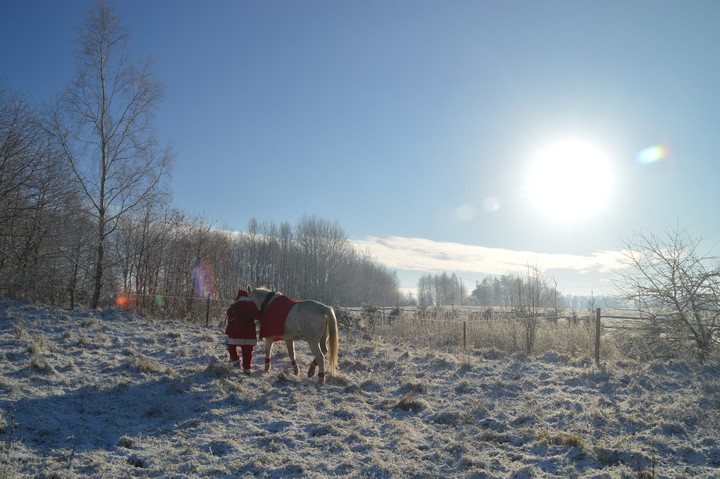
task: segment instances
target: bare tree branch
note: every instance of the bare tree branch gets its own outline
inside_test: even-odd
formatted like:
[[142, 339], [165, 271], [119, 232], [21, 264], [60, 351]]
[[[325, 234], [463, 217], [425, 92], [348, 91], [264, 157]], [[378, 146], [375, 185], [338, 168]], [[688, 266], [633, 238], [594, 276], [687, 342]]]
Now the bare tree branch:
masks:
[[687, 231], [676, 228], [665, 230], [661, 237], [647, 231], [636, 233], [627, 244], [626, 262], [631, 268], [620, 272], [615, 282], [621, 293], [621, 299], [635, 303], [645, 321], [648, 331], [656, 331], [659, 337], [676, 337], [679, 331], [691, 338], [701, 362], [706, 359], [712, 344], [716, 343], [720, 331], [718, 321], [720, 314], [720, 273], [717, 256], [701, 255], [698, 250], [703, 239], [691, 237]]

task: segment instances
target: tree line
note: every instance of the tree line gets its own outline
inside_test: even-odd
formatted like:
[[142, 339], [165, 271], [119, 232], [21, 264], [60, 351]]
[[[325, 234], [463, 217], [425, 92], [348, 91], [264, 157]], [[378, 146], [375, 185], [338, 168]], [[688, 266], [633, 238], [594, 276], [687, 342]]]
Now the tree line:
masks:
[[0, 84], [0, 295], [49, 303], [80, 303], [96, 309], [121, 302], [176, 317], [189, 317], [198, 313], [197, 299], [226, 301], [232, 299], [240, 286], [261, 284], [299, 298], [311, 298], [336, 305], [360, 305], [367, 302], [392, 304], [399, 293], [396, 273], [376, 264], [368, 254], [355, 250], [337, 223], [310, 216], [302, 218], [297, 225], [265, 223], [251, 220], [246, 233], [219, 230], [202, 219], [189, 217], [171, 206], [167, 179], [175, 154], [155, 137], [152, 120], [163, 94], [163, 86], [155, 79], [150, 59], [134, 60], [127, 48], [129, 35], [110, 6], [101, 1], [91, 10], [78, 30], [78, 73], [51, 105], [32, 106], [23, 96]]
[[[522, 310], [523, 299], [528, 297], [527, 292], [531, 284], [530, 277], [534, 277], [541, 272], [535, 268], [529, 268], [530, 275], [514, 274], [506, 274], [495, 276], [490, 275], [475, 283], [475, 287], [471, 291], [465, 288], [460, 278], [455, 273], [423, 274], [418, 281], [417, 298], [417, 305], [422, 308], [437, 306], [467, 306], [496, 307], [511, 310]], [[564, 309], [581, 310], [591, 307], [616, 308], [628, 308], [629, 304], [613, 296], [578, 295], [564, 294], [559, 290], [553, 279], [542, 276], [541, 281], [543, 303], [542, 307], [556, 311]]]
[[536, 298], [537, 307], [551, 309], [556, 312], [566, 307], [568, 298], [564, 297], [553, 280], [548, 278], [536, 267], [529, 267], [525, 275], [513, 274], [486, 277], [481, 281], [477, 281], [474, 289], [469, 292], [465, 289], [460, 278], [454, 273], [449, 274], [445, 272], [439, 275], [425, 274], [418, 280], [418, 306], [422, 308], [437, 306], [457, 306], [468, 305], [490, 307], [499, 307], [519, 313], [526, 312], [532, 299]]

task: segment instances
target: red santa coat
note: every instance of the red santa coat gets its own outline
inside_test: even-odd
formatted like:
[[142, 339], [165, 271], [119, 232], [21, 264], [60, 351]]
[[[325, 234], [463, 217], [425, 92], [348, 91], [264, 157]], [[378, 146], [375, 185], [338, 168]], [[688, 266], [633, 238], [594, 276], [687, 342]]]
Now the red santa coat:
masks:
[[255, 320], [260, 318], [260, 314], [256, 305], [246, 297], [240, 297], [231, 305], [227, 311], [228, 321], [225, 332], [227, 336], [227, 344], [250, 345], [257, 345], [257, 336]]
[[289, 312], [297, 302], [283, 295], [274, 298], [266, 307], [263, 311], [261, 316], [260, 337], [262, 339], [281, 336], [284, 334], [284, 328], [285, 320]]

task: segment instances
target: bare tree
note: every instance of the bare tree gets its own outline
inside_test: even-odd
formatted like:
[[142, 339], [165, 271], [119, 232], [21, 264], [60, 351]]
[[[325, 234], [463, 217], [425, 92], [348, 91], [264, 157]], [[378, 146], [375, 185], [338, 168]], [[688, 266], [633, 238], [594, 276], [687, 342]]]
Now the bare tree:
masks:
[[[525, 276], [515, 275], [504, 275], [499, 278], [485, 278], [481, 283], [477, 283], [471, 297], [484, 306], [500, 306], [511, 311], [523, 333], [522, 343], [527, 354], [533, 353], [538, 330], [542, 317], [547, 316], [552, 320], [557, 318], [564, 307], [561, 293], [557, 288], [557, 283], [554, 279], [549, 279], [540, 269], [537, 265], [528, 265]], [[521, 340], [515, 337], [513, 329], [513, 344], [517, 343]]]
[[340, 225], [314, 216], [303, 216], [297, 225], [295, 238], [301, 250], [304, 270], [304, 286], [309, 297], [314, 297], [329, 303], [333, 301], [332, 294], [331, 279], [335, 274], [334, 268], [339, 267], [351, 252], [348, 242]]
[[294, 231], [288, 222], [282, 222], [279, 227], [271, 222], [259, 222], [254, 217], [249, 221], [248, 233], [229, 239], [228, 264], [236, 274], [226, 276], [235, 278], [232, 287], [248, 282], [253, 285], [261, 284], [283, 292], [291, 297], [316, 299], [332, 305], [396, 304], [398, 296], [398, 281], [395, 274], [375, 263], [369, 255], [358, 252], [346, 238], [340, 225], [314, 216], [303, 216]]
[[51, 137], [43, 129], [37, 113], [21, 96], [10, 93], [0, 85], [0, 274], [5, 287], [12, 286], [9, 290], [12, 295], [35, 299], [38, 292], [46, 292], [48, 297], [56, 298], [58, 281], [56, 275], [60, 266], [55, 260], [57, 253], [56, 245], [63, 229], [58, 227], [63, 221], [72, 192]]
[[697, 357], [702, 362], [706, 360], [713, 344], [715, 344], [720, 330], [720, 267], [717, 257], [701, 254], [698, 250], [703, 240], [691, 237], [687, 231], [677, 227], [666, 229], [660, 236], [647, 232], [635, 233], [632, 239], [626, 242], [626, 262], [630, 269], [619, 271], [615, 283], [621, 293], [618, 298], [634, 303], [642, 315], [645, 332], [653, 332], [656, 342], [668, 345], [674, 343], [683, 346], [689, 338], [697, 349]]
[[520, 304], [520, 322], [524, 330], [525, 348], [527, 354], [533, 353], [537, 332], [540, 322], [540, 316], [545, 308], [556, 307], [555, 299], [558, 295], [557, 291], [555, 287], [556, 283], [551, 286], [548, 280], [537, 265], [532, 266], [528, 265], [525, 281], [519, 280], [520, 287], [524, 290], [523, 299]]
[[18, 257], [23, 246], [30, 237], [25, 230], [26, 217], [33, 207], [31, 189], [34, 182], [35, 173], [43, 163], [44, 155], [39, 142], [34, 114], [30, 106], [20, 97], [11, 93], [4, 88], [0, 88], [0, 271], [6, 281], [14, 281], [17, 270]]
[[445, 272], [439, 275], [425, 274], [418, 280], [418, 292], [420, 304], [426, 306], [454, 306], [463, 303], [463, 297], [462, 285], [460, 280], [455, 273], [449, 275]]
[[149, 59], [134, 65], [126, 51], [128, 33], [120, 24], [111, 7], [102, 0], [88, 15], [78, 31], [78, 45], [79, 70], [76, 80], [68, 86], [53, 117], [52, 130], [60, 142], [64, 156], [96, 220], [96, 257], [94, 267], [94, 285], [90, 307], [96, 308], [101, 294], [108, 237], [113, 231], [122, 217], [157, 192], [163, 178], [169, 169], [172, 156], [169, 150], [160, 148], [151, 129], [152, 116], [163, 92], [162, 85], [154, 79]]

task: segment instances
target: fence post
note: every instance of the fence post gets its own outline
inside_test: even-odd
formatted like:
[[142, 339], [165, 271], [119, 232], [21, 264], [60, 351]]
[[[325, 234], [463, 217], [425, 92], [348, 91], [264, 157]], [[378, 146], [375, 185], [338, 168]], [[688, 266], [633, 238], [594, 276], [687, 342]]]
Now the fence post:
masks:
[[210, 325], [209, 324], [209, 320], [210, 304], [210, 295], [207, 296], [206, 311], [206, 326]]
[[463, 323], [463, 350], [466, 350], [466, 346], [467, 328], [467, 321], [464, 320]]
[[601, 308], [596, 308], [595, 341], [595, 360], [596, 364], [599, 364], [600, 358], [600, 346], [601, 324]]

